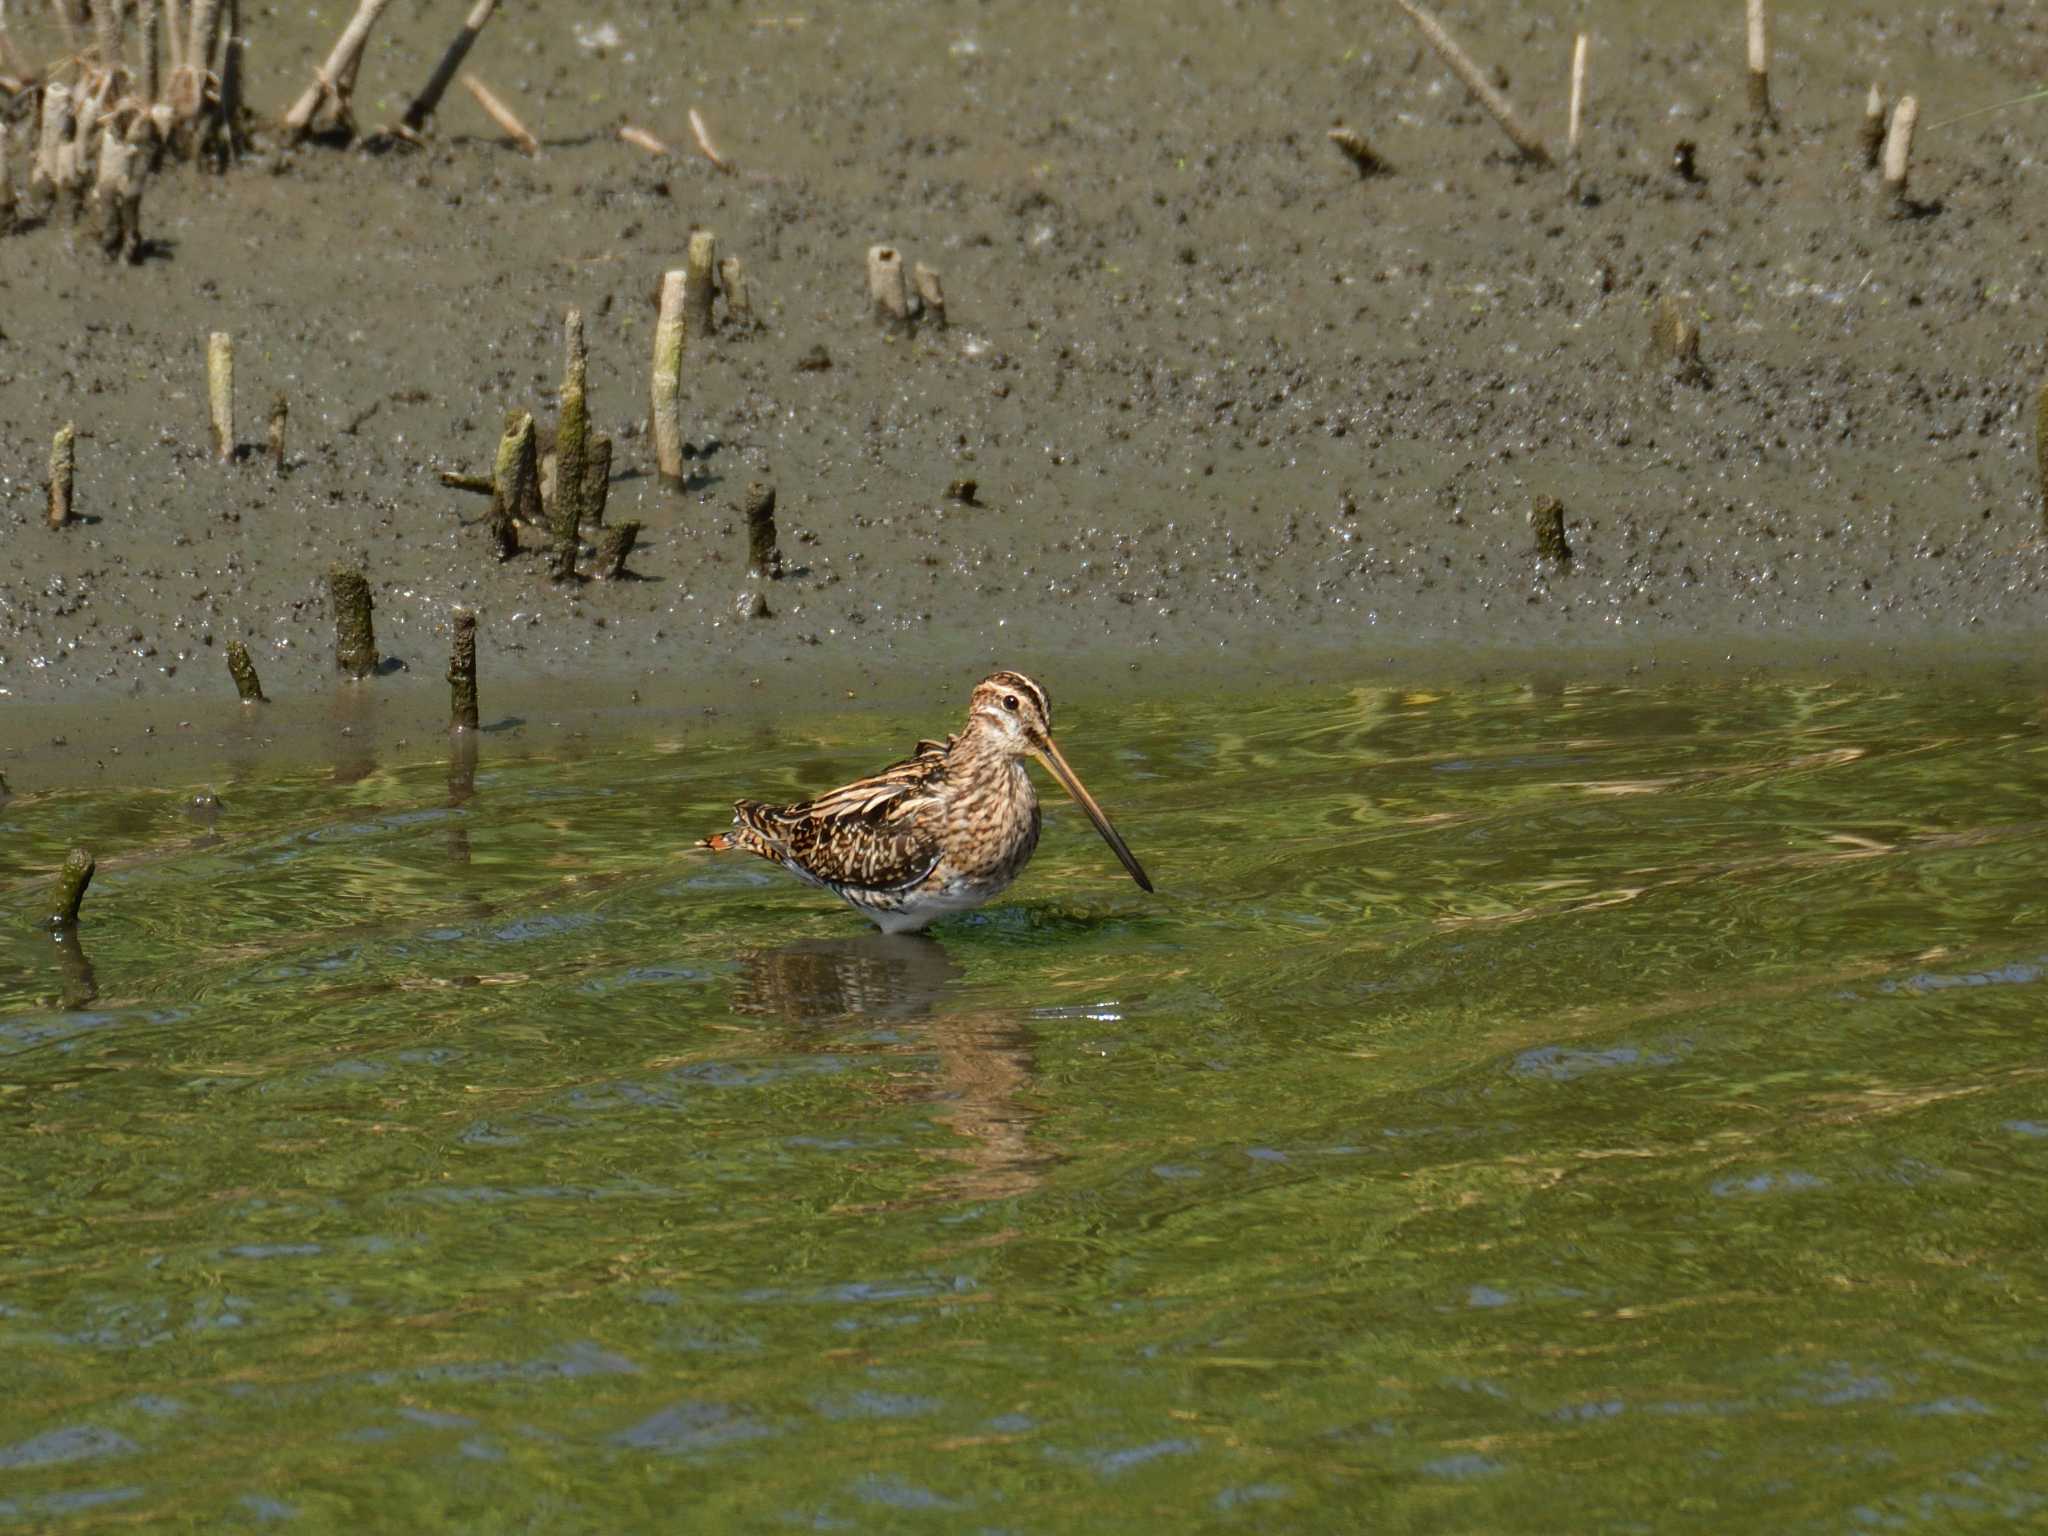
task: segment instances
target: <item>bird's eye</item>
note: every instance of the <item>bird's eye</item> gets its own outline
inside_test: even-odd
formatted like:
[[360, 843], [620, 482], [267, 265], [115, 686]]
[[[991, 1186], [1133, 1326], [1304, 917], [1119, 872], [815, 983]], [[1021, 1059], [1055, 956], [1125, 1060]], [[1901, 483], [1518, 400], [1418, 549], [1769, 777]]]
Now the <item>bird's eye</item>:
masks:
[[1013, 694], [1009, 695], [1005, 695], [1003, 699], [1003, 704], [1006, 709], [1012, 712], [1016, 712], [1019, 706], [1017, 697]]

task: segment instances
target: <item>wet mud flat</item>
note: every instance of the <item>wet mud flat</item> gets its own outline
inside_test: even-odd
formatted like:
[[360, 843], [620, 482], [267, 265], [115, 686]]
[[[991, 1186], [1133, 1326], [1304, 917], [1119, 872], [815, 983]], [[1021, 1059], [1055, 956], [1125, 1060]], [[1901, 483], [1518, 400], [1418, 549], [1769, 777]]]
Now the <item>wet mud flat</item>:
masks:
[[[526, 156], [461, 92], [448, 95], [419, 145], [296, 145], [260, 121], [245, 159], [222, 176], [170, 164], [147, 184], [140, 263], [113, 262], [62, 216], [0, 240], [0, 658], [1, 754], [73, 755], [146, 722], [155, 739], [236, 710], [224, 648], [245, 643], [289, 733], [336, 687], [328, 570], [365, 571], [386, 675], [366, 683], [431, 724], [456, 607], [476, 609], [487, 716], [780, 709], [891, 691], [945, 706], [988, 665], [1156, 688], [1278, 657], [1367, 670], [1522, 656], [1545, 665], [1640, 666], [1683, 657], [1807, 665], [1912, 654], [2038, 672], [2047, 566], [2035, 447], [2044, 372], [2041, 105], [1947, 120], [2025, 92], [2048, 65], [2048, 8], [1871, 7], [1778, 23], [1768, 132], [1746, 105], [1740, 8], [1651, 7], [1595, 26], [1577, 196], [1562, 169], [1527, 165], [1395, 9], [1121, 7], [1087, 23], [1018, 4], [766, 12], [716, 5], [612, 16], [558, 5], [494, 18], [468, 59], [543, 143]], [[626, 580], [554, 582], [540, 543], [501, 563], [477, 497], [441, 484], [443, 470], [488, 474], [508, 410], [555, 419], [567, 308], [586, 317], [590, 423], [614, 441], [607, 520], [641, 524]], [[693, 339], [682, 369], [686, 479], [664, 484], [647, 428], [657, 289], [700, 228], [746, 264], [754, 323]], [[1554, 144], [1561, 144], [1573, 23], [1547, 7], [1445, 10], [1444, 18]], [[382, 17], [356, 84], [358, 126], [396, 122], [461, 18], [440, 12]], [[249, 17], [245, 97], [272, 122], [301, 90], [348, 14]], [[943, 274], [946, 324], [876, 325], [862, 262], [878, 242]], [[1883, 193], [1858, 140], [1871, 83], [1922, 104], [1908, 197]], [[220, 464], [207, 441], [206, 342], [235, 337], [241, 455]], [[750, 576], [742, 496], [757, 482], [777, 491], [782, 575]], [[51, 437], [75, 424], [75, 522], [44, 526]], [[1326, 137], [1338, 121], [1366, 136], [1391, 169], [1366, 177]], [[283, 474], [259, 451], [265, 407], [281, 394], [290, 408]], [[1659, 309], [1697, 331], [1697, 352], [1676, 363], [1652, 340]], [[1554, 497], [1569, 557], [1539, 555], [1531, 508]], [[14, 23], [18, 51], [55, 56], [53, 39]], [[727, 166], [696, 152], [694, 108]], [[620, 139], [622, 126], [657, 136], [665, 157]]]

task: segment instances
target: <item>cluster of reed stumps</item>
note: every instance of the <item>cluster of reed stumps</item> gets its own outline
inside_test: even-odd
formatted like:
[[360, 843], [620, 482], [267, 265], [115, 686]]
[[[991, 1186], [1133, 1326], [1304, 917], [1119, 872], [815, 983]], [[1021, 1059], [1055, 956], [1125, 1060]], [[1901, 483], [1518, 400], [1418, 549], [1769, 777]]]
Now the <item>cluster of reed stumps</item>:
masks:
[[[1907, 191], [1913, 144], [1919, 116], [1919, 100], [1909, 93], [1890, 103], [1878, 84], [1871, 84], [1857, 133], [1862, 169], [1878, 195], [1877, 210], [1884, 219], [1923, 218], [1940, 212], [1940, 204], [1915, 200]], [[1548, 167], [1558, 163], [1546, 141], [1435, 15], [1414, 0], [1391, 0], [1415, 25], [1472, 96], [1509, 138], [1519, 159], [1532, 166]], [[1660, 297], [1649, 315], [1649, 352], [1665, 363], [1677, 383], [1710, 388], [1713, 379], [1701, 356], [1701, 334], [1696, 314], [1669, 294]], [[1771, 0], [1745, 0], [1747, 56], [1745, 95], [1751, 124], [1759, 135], [1774, 132], [1779, 124], [1770, 86], [1772, 47]], [[1579, 32], [1573, 46], [1564, 166], [1566, 200], [1583, 206], [1598, 201], [1586, 178], [1583, 156], [1590, 36]], [[1565, 534], [1565, 510], [1554, 496], [1538, 496], [1529, 515], [1538, 558], [1556, 568], [1568, 567], [1573, 556]], [[1326, 136], [1364, 178], [1394, 174], [1394, 168], [1358, 129], [1339, 123]], [[2048, 382], [2037, 395], [2037, 466], [2043, 526], [2048, 529]], [[1697, 144], [1682, 139], [1673, 146], [1672, 169], [1684, 181], [1698, 180]]]
[[[258, 120], [243, 98], [246, 44], [240, 0], [49, 0], [64, 52], [45, 72], [29, 66], [9, 32], [5, 4], [0, 2], [0, 90], [14, 105], [0, 104], [0, 235], [48, 221], [60, 213], [92, 226], [109, 255], [139, 261], [147, 251], [139, 218], [144, 181], [170, 157], [221, 170], [245, 153]], [[274, 123], [284, 143], [296, 144], [313, 135], [344, 144], [356, 136], [351, 101], [370, 31], [391, 0], [358, 0], [358, 7], [308, 85]], [[459, 31], [399, 122], [381, 131], [387, 139], [417, 143], [498, 2], [475, 0]], [[540, 145], [507, 105], [472, 73], [459, 78], [481, 107], [523, 151], [536, 154]], [[13, 161], [27, 159], [26, 186], [17, 193]]]

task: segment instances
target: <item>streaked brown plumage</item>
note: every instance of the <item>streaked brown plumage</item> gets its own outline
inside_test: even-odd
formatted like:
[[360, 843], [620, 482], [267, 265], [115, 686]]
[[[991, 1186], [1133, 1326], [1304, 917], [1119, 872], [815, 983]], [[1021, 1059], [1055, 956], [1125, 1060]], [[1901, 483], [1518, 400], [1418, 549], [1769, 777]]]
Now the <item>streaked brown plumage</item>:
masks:
[[877, 773], [803, 802], [779, 806], [748, 800], [735, 801], [734, 831], [703, 839], [700, 848], [751, 852], [839, 895], [888, 932], [914, 931], [949, 913], [977, 908], [1004, 890], [1027, 863], [1038, 842], [1041, 814], [1023, 759], [1037, 756], [1082, 807], [1141, 889], [1153, 889], [1147, 875], [1059, 751], [1050, 733], [1050, 703], [1041, 687], [1022, 674], [1003, 670], [975, 688], [965, 728], [945, 741], [920, 740], [911, 756]]

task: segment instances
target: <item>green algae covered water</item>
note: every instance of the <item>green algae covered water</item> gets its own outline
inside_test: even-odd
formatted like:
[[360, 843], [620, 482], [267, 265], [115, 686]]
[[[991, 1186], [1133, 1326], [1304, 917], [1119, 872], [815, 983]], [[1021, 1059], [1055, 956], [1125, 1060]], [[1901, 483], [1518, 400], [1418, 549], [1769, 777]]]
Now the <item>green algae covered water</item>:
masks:
[[[0, 1525], [42, 1530], [1004, 1530], [1953, 1531], [2048, 1519], [2048, 739], [2038, 693], [1773, 685], [1424, 692], [1365, 687], [1071, 713], [1062, 736], [1161, 889], [1140, 894], [1070, 805], [1052, 805], [1041, 853], [1006, 901], [917, 938], [888, 939], [766, 865], [686, 853], [735, 791], [798, 793], [865, 771], [940, 721], [859, 719], [539, 761], [488, 735], [474, 768], [431, 759], [217, 783], [219, 811], [194, 815], [194, 786], [20, 796], [0, 810]], [[35, 931], [48, 871], [79, 841], [103, 857], [76, 946]]]

